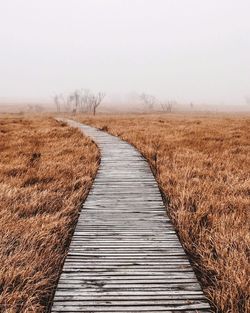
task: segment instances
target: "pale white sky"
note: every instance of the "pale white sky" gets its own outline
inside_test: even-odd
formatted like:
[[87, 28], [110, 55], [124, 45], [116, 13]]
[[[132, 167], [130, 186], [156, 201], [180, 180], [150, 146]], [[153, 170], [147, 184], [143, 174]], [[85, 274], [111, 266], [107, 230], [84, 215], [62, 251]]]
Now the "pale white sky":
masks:
[[154, 94], [161, 98], [168, 98], [184, 101], [233, 104], [244, 103], [244, 96], [250, 95], [250, 0], [42, 0], [0, 0], [0, 98], [20, 98], [49, 99], [56, 92], [67, 92], [77, 88], [87, 88], [104, 91], [108, 94], [124, 94], [134, 91]]

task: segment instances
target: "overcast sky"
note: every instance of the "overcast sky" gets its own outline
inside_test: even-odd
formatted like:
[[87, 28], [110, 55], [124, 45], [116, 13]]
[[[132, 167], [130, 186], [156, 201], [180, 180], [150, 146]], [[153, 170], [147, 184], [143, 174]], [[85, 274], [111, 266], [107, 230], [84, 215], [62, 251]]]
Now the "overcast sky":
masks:
[[212, 103], [239, 104], [244, 103], [244, 96], [250, 95], [250, 0], [0, 0], [0, 98], [22, 99], [20, 98], [48, 99], [56, 93], [67, 92], [77, 88], [87, 88], [104, 91], [108, 94], [124, 94], [136, 91], [154, 94], [163, 99]]

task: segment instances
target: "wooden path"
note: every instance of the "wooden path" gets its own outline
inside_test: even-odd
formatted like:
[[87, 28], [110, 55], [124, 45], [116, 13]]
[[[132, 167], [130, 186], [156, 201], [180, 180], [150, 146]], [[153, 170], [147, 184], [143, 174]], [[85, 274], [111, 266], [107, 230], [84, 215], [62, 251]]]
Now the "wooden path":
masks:
[[210, 308], [204, 296], [199, 284], [175, 232], [165, 212], [165, 208], [156, 182], [147, 163], [137, 151], [129, 144], [115, 137], [91, 127], [86, 126], [73, 121], [67, 121], [71, 126], [78, 127], [95, 141], [101, 149], [102, 159], [93, 187], [81, 211], [78, 222], [55, 294], [52, 312], [108, 312], [113, 313], [124, 312], [129, 313], [142, 312], [210, 312]]

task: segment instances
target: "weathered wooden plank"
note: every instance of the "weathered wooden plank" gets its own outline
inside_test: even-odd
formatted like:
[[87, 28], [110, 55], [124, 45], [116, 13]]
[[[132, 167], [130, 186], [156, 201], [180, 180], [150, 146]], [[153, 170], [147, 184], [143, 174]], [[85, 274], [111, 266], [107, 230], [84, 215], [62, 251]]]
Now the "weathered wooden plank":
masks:
[[147, 269], [147, 267], [160, 268], [163, 270], [164, 268], [175, 269], [178, 271], [182, 268], [188, 268], [192, 272], [189, 261], [184, 258], [180, 259], [176, 258], [156, 259], [158, 258], [150, 259], [129, 259], [119, 258], [111, 259], [103, 257], [94, 259], [89, 258], [85, 258], [83, 263], [81, 259], [73, 258], [69, 259], [65, 264], [65, 268], [70, 262], [70, 266], [78, 266], [79, 269], [83, 268], [87, 268], [96, 267], [100, 268], [104, 267], [105, 268], [111, 266], [115, 267], [117, 271], [126, 268], [126, 270], [134, 269], [138, 268], [139, 269]]
[[132, 297], [163, 297], [161, 298], [170, 297], [184, 297], [189, 295], [191, 296], [195, 296], [199, 295], [203, 296], [203, 292], [201, 291], [189, 290], [179, 290], [173, 291], [175, 290], [155, 291], [147, 290], [135, 291], [131, 290], [119, 291], [91, 291], [93, 290], [88, 291], [84, 291], [80, 290], [78, 291], [72, 290], [74, 291], [63, 290], [59, 290], [58, 293], [59, 296], [66, 296], [67, 294], [70, 296], [74, 296], [76, 295], [89, 298], [98, 297], [102, 298], [109, 297], [114, 297], [116, 298], [121, 296]]
[[102, 156], [101, 163], [94, 184], [82, 209], [56, 291], [52, 308], [52, 312], [106, 312], [115, 313], [124, 312], [128, 313], [145, 312], [155, 313], [160, 312], [209, 312], [209, 306], [175, 231], [168, 217], [156, 182], [147, 163], [140, 153], [127, 143], [117, 138], [95, 129], [72, 121], [67, 121], [71, 126], [78, 127], [96, 141], [100, 148]]
[[80, 310], [80, 312], [111, 312], [125, 312], [129, 311], [134, 312], [152, 312], [152, 310], [156, 310], [165, 312], [167, 310], [173, 310], [171, 311], [179, 310], [183, 310], [181, 311], [193, 309], [198, 310], [205, 309], [209, 309], [209, 306], [205, 303], [197, 303], [193, 304], [191, 300], [190, 302], [186, 304], [174, 305], [147, 305], [143, 306], [137, 305], [127, 306], [121, 305], [123, 306], [115, 306], [109, 305], [105, 306], [103, 305], [99, 306], [95, 305], [91, 306], [77, 305], [74, 306], [66, 303], [60, 305], [56, 303], [55, 304], [55, 310], [62, 310], [61, 312], [75, 311], [73, 309]]
[[[147, 295], [142, 295], [138, 296], [132, 295], [123, 295], [103, 296], [103, 294], [99, 295], [94, 296], [96, 297], [79, 294], [81, 295], [72, 293], [74, 294], [73, 295], [63, 294], [57, 297], [57, 300], [54, 302], [73, 301], [80, 301], [86, 303], [86, 301], [91, 301], [100, 304], [100, 301], [104, 301], [108, 302], [112, 301], [112, 304], [116, 304], [113, 302], [116, 301], [116, 303], [122, 304], [123, 303], [117, 301], [121, 301], [128, 302], [131, 306], [131, 301], [137, 301], [141, 303], [139, 304], [143, 304], [142, 301], [145, 301], [144, 304], [148, 304], [149, 301], [154, 301], [155, 304], [157, 300], [160, 304], [167, 304], [165, 301], [173, 300], [180, 301], [181, 299], [185, 301], [186, 300], [200, 300], [204, 299], [203, 294], [196, 294], [192, 295], [188, 294], [180, 295], [181, 294], [173, 295], [158, 295], [160, 296], [154, 295], [150, 295], [150, 297]], [[87, 303], [90, 304], [90, 302]]]
[[135, 291], [148, 290], [153, 291], [153, 290], [157, 291], [178, 290], [181, 288], [181, 290], [200, 290], [200, 285], [192, 282], [191, 283], [177, 282], [169, 282], [168, 284], [164, 283], [160, 284], [107, 284], [104, 286], [100, 281], [100, 284], [95, 283], [78, 284], [66, 283], [68, 284], [63, 284], [59, 282], [58, 287], [57, 285], [57, 290], [63, 289], [64, 290], [73, 290], [84, 291], [88, 290], [101, 292], [106, 291], [119, 291], [124, 290], [126, 291], [131, 290]]
[[118, 279], [123, 279], [124, 277], [129, 278], [136, 279], [140, 280], [144, 278], [150, 279], [159, 278], [171, 278], [169, 277], [177, 278], [184, 278], [190, 277], [195, 278], [195, 277], [194, 273], [190, 271], [188, 272], [177, 271], [173, 272], [174, 271], [168, 272], [170, 271], [163, 272], [165, 271], [160, 271], [150, 270], [141, 272], [139, 271], [132, 271], [128, 272], [123, 270], [119, 272], [111, 271], [100, 272], [96, 273], [95, 271], [90, 271], [86, 272], [82, 271], [65, 271], [61, 274], [61, 278], [71, 276], [69, 277], [78, 278], [83, 278], [90, 279], [89, 277], [94, 278], [92, 279], [97, 279], [105, 277], [114, 277]]
[[[199, 299], [174, 299], [176, 300], [168, 299], [146, 299], [130, 300], [126, 299], [128, 300], [112, 300], [112, 306], [144, 306], [151, 305], [149, 306], [157, 305], [161, 305], [166, 306], [164, 305], [178, 306], [182, 305], [183, 306], [192, 303], [194, 306], [194, 304], [198, 304], [200, 308], [207, 308], [207, 304], [203, 301]], [[78, 301], [74, 299], [69, 299], [71, 300], [67, 300], [67, 305], [84, 307], [85, 306], [98, 306], [107, 307], [111, 306], [110, 301], [106, 300], [97, 299], [91, 300], [83, 300]], [[57, 305], [64, 305], [65, 301], [65, 300], [58, 299], [55, 303]]]
[[120, 273], [122, 275], [127, 275], [125, 274], [132, 275], [141, 275], [145, 276], [153, 272], [156, 276], [164, 275], [166, 273], [177, 273], [180, 275], [184, 272], [194, 273], [188, 268], [184, 268], [180, 267], [178, 272], [176, 270], [176, 266], [168, 268], [160, 267], [154, 267], [138, 268], [132, 269], [126, 268], [116, 269], [116, 265], [115, 265], [111, 267], [103, 267], [105, 266], [99, 267], [95, 266], [84, 268], [86, 267], [81, 267], [78, 265], [70, 265], [69, 267], [65, 267], [62, 276], [64, 273], [68, 273], [85, 274], [93, 275], [98, 273], [99, 274], [97, 275], [102, 274], [101, 276], [105, 274], [110, 275], [114, 274], [115, 275]]

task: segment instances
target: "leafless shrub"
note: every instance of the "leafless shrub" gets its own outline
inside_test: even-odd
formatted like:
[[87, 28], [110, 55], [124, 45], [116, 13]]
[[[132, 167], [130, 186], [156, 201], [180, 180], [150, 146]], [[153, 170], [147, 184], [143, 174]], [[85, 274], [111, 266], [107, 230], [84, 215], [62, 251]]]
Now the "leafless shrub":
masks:
[[168, 101], [162, 102], [160, 104], [162, 108], [163, 111], [166, 112], [171, 113], [173, 109], [173, 107], [177, 104], [176, 101], [171, 101], [172, 100]]

